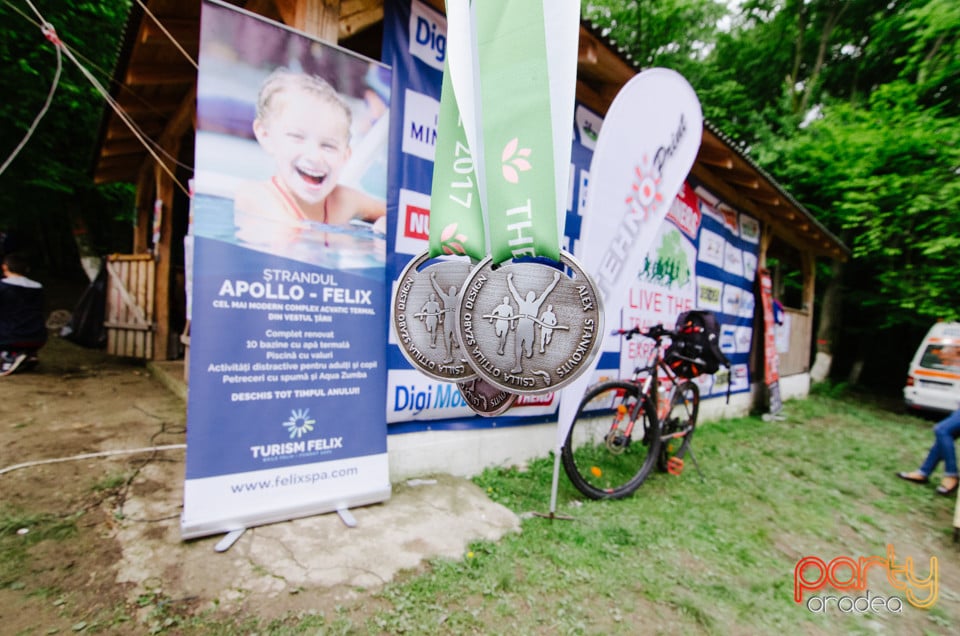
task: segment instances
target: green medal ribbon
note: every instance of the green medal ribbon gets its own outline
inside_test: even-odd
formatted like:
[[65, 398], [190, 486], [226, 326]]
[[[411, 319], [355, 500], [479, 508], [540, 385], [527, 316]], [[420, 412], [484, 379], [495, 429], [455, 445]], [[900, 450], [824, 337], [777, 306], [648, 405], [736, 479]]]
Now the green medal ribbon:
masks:
[[477, 261], [482, 260], [486, 255], [486, 243], [479, 187], [474, 161], [455, 97], [448, 61], [443, 74], [431, 198], [429, 252], [431, 258], [446, 254], [467, 255]]
[[539, 0], [484, 0], [474, 3], [479, 68], [483, 158], [486, 183], [486, 208], [491, 254], [495, 264], [517, 257], [540, 256], [559, 262], [560, 254], [549, 80], [543, 2]]

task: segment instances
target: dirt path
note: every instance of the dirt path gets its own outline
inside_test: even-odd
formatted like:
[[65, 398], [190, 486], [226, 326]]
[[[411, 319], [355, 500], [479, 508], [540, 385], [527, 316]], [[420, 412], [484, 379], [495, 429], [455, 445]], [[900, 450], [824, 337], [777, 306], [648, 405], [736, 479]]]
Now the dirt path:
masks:
[[[319, 515], [251, 529], [226, 554], [213, 551], [218, 536], [182, 542], [179, 529], [184, 471], [185, 403], [148, 373], [144, 366], [53, 339], [42, 352], [40, 366], [34, 371], [6, 376], [0, 383], [0, 577], [0, 632], [12, 634], [67, 633], [86, 630], [101, 633], [141, 633], [164, 626], [164, 621], [205, 611], [271, 619], [301, 611], [335, 612], [337, 607], [364, 599], [397, 574], [435, 556], [458, 558], [472, 540], [495, 540], [519, 527], [519, 519], [466, 479], [441, 476], [422, 485], [395, 484], [389, 502], [353, 510], [359, 527], [347, 531], [335, 514]], [[119, 451], [158, 447], [168, 449], [128, 454]], [[374, 603], [361, 603], [360, 614], [374, 611]], [[116, 455], [84, 457], [115, 451]]]
[[[125, 499], [135, 490], [169, 488], [141, 477], [146, 468], [174, 464], [182, 471], [183, 450], [145, 453], [26, 466], [1, 474], [2, 494], [0, 525], [5, 533], [18, 530], [29, 557], [17, 564], [18, 547], [5, 545], [0, 592], [0, 623], [6, 633], [45, 633], [46, 629], [68, 630], [73, 626], [93, 619], [126, 603], [126, 590], [115, 583], [113, 571], [121, 553], [118, 543], [110, 538], [124, 512]], [[110, 358], [101, 352], [85, 349], [55, 337], [41, 353], [41, 364], [33, 371], [0, 378], [0, 470], [19, 464], [107, 451], [184, 443], [184, 404], [147, 374], [143, 365]], [[69, 541], [36, 541], [33, 536], [57, 534], [57, 526], [68, 526], [75, 521], [76, 533]], [[180, 513], [173, 501], [162, 516], [174, 520]], [[62, 597], [56, 590], [71, 590]]]

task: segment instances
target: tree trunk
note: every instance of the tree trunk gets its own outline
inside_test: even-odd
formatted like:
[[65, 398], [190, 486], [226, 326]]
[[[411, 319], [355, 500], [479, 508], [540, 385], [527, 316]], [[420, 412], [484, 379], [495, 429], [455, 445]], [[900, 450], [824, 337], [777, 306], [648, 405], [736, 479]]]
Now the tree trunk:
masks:
[[848, 385], [858, 385], [868, 357], [871, 347], [875, 346], [875, 341], [864, 334], [857, 335], [857, 344], [855, 356], [847, 378]]
[[824, 381], [829, 377], [832, 361], [834, 340], [841, 324], [842, 284], [843, 264], [835, 259], [831, 264], [831, 275], [822, 299], [820, 316], [816, 335], [815, 360], [810, 372], [811, 381], [815, 383]]

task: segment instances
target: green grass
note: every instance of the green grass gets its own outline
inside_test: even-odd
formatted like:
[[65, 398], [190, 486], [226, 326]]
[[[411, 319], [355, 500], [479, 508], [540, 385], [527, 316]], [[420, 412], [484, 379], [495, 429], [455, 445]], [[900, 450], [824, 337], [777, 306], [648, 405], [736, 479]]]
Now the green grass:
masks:
[[[956, 570], [957, 548], [951, 543], [953, 500], [894, 478], [894, 471], [916, 468], [931, 442], [931, 422], [878, 409], [867, 399], [830, 391], [785, 405], [786, 421], [766, 422], [757, 416], [707, 423], [699, 428], [692, 447], [703, 474], [702, 481], [689, 457], [681, 476], [654, 473], [631, 498], [615, 501], [591, 501], [578, 494], [561, 471], [558, 512], [574, 520], [548, 519], [530, 513], [547, 512], [554, 458], [534, 460], [526, 469], [489, 469], [473, 481], [494, 500], [521, 515], [522, 531], [495, 542], [473, 543], [459, 560], [436, 559], [417, 572], [409, 572], [379, 591], [326, 612], [300, 614], [268, 622], [250, 616], [233, 622], [188, 615], [163, 596], [144, 595], [141, 606], [151, 608], [147, 626], [151, 633], [202, 634], [734, 634], [796, 634], [957, 633], [960, 628], [955, 591], [944, 590], [939, 602], [927, 612], [905, 605], [903, 615], [818, 615], [793, 602], [793, 568], [802, 556], [885, 556], [887, 543], [918, 556], [916, 567], [919, 576], [928, 573], [927, 557], [938, 556], [941, 571]], [[2, 509], [0, 521], [0, 584], [13, 587], [31, 541], [68, 539], [76, 519], [33, 518]], [[870, 578], [870, 592], [890, 596], [897, 593], [883, 577]], [[15, 530], [31, 526], [27, 542]], [[100, 486], [113, 487], [120, 477], [111, 477]]]
[[75, 535], [77, 530], [76, 521], [83, 513], [79, 513], [64, 517], [47, 514], [32, 514], [6, 506], [0, 506], [0, 586], [16, 588], [22, 584], [19, 580], [24, 570], [24, 564], [28, 561], [30, 547], [42, 541], [64, 541]]
[[[929, 422], [885, 412], [856, 400], [813, 395], [808, 401], [788, 403], [785, 422], [767, 422], [755, 417], [709, 423], [699, 430], [692, 446], [705, 478], [701, 481], [690, 460], [680, 478], [656, 473], [630, 498], [618, 501], [586, 501], [562, 475], [558, 513], [575, 517], [573, 521], [526, 517], [522, 532], [493, 544], [474, 544], [461, 561], [435, 561], [428, 572], [389, 586], [378, 596], [387, 606], [356, 629], [361, 633], [472, 633], [630, 634], [637, 633], [852, 633], [901, 632], [897, 615], [847, 616], [837, 612], [819, 617], [793, 601], [793, 570], [799, 558], [812, 554], [820, 557], [885, 555], [888, 542], [905, 551], [920, 518], [923, 539], [948, 550], [953, 502], [893, 478], [893, 471], [916, 467], [931, 441]], [[519, 513], [547, 510], [553, 458], [535, 461], [527, 470], [489, 470], [474, 480], [495, 500]], [[943, 602], [928, 613], [909, 606], [904, 610], [929, 633], [953, 633], [960, 627], [944, 610]], [[894, 595], [893, 586], [870, 578], [873, 594]], [[918, 572], [927, 573], [927, 561], [917, 562]]]

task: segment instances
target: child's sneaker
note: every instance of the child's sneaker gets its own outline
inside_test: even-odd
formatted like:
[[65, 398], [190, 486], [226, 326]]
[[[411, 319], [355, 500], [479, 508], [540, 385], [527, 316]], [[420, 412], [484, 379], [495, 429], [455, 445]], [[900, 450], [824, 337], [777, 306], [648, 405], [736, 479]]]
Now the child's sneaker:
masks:
[[16, 354], [6, 352], [2, 352], [0, 355], [0, 376], [6, 376], [11, 374], [19, 368], [22, 363], [29, 357], [24, 353]]

